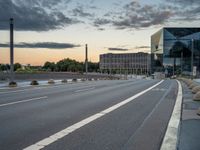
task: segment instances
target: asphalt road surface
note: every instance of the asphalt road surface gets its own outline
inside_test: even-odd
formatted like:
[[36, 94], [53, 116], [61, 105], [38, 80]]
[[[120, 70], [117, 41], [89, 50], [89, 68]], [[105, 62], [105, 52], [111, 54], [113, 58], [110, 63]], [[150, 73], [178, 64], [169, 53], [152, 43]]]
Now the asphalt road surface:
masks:
[[[30, 87], [6, 90], [0, 90], [0, 150], [7, 150], [38, 149], [37, 143], [45, 139], [49, 140], [51, 136], [56, 134], [69, 127], [73, 128], [70, 133], [63, 135], [59, 138], [50, 142], [47, 142], [43, 149], [50, 150], [158, 150], [162, 142], [176, 99], [178, 86], [175, 80], [167, 80], [163, 81], [155, 80], [118, 80], [116, 81], [89, 81], [80, 83], [51, 86], [46, 86]], [[108, 113], [102, 113], [103, 109]], [[96, 113], [98, 117], [94, 119]], [[83, 119], [85, 123], [81, 122]]]

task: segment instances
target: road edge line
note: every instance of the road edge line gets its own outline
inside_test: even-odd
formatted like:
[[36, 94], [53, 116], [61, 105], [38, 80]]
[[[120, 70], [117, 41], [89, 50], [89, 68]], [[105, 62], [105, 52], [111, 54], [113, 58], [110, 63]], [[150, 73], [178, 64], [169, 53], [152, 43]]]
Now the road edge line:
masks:
[[36, 143], [25, 148], [22, 150], [38, 150], [42, 149], [47, 146], [66, 136], [71, 133], [80, 128], [84, 126], [109, 113], [132, 101], [140, 96], [144, 94], [161, 84], [164, 80], [161, 80], [161, 81], [146, 89], [124, 100], [119, 103], [116, 104], [99, 112], [84, 119], [62, 130], [52, 135], [37, 142]]
[[180, 82], [181, 81], [176, 80], [178, 84], [178, 92], [175, 105], [170, 119], [168, 124], [166, 132], [163, 140], [161, 146], [160, 150], [176, 150], [177, 148], [178, 141], [178, 137], [180, 126], [181, 115], [182, 105], [183, 94], [182, 93], [182, 86]]

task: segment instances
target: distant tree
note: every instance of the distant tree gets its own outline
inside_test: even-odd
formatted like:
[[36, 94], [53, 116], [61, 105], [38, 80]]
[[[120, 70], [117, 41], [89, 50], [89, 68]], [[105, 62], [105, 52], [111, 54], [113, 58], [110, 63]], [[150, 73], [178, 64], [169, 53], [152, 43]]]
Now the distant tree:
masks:
[[[80, 73], [84, 72], [85, 67], [85, 63], [76, 61], [76, 60], [71, 59], [67, 58], [68, 59], [64, 59], [57, 62], [56, 64], [51, 62], [46, 62], [43, 67], [43, 69], [51, 71], [66, 72], [80, 72]], [[91, 72], [97, 72], [99, 69], [99, 64], [97, 63], [88, 62], [88, 71]]]
[[56, 70], [56, 64], [53, 62], [45, 62], [44, 66], [43, 67], [45, 70], [54, 71]]
[[88, 62], [88, 71], [91, 72], [97, 72], [99, 69], [99, 63], [96, 63]]
[[22, 65], [19, 63], [15, 63], [14, 66], [14, 71], [18, 70], [18, 69], [22, 68]]
[[0, 71], [6, 71], [10, 70], [10, 65], [8, 64], [0, 64]]

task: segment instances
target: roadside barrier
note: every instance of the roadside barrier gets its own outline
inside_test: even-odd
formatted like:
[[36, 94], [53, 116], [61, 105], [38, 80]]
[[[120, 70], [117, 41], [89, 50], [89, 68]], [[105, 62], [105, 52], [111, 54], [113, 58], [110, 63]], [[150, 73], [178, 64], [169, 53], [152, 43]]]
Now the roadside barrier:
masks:
[[32, 80], [30, 84], [31, 85], [39, 85], [38, 81], [36, 80]]
[[48, 84], [55, 84], [55, 81], [52, 79], [51, 78], [48, 82]]

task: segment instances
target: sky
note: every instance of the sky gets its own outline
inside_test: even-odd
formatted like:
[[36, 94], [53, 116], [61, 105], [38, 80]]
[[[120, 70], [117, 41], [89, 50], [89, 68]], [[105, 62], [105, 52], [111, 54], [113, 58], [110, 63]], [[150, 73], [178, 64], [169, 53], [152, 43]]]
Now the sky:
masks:
[[200, 0], [140, 0], [0, 0], [0, 63], [9, 63], [9, 18], [14, 18], [14, 34], [15, 50], [14, 48], [15, 61], [23, 64], [42, 65], [47, 61], [56, 62], [65, 58], [75, 59], [78, 61], [84, 61], [85, 57], [85, 44], [88, 44], [89, 52], [88, 60], [95, 62], [99, 62], [99, 55], [105, 53], [132, 53], [141, 51], [144, 52], [150, 52], [150, 36], [163, 27], [199, 27], [200, 19]]

